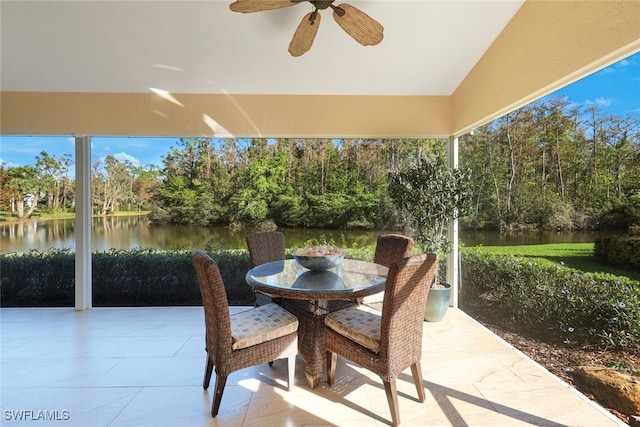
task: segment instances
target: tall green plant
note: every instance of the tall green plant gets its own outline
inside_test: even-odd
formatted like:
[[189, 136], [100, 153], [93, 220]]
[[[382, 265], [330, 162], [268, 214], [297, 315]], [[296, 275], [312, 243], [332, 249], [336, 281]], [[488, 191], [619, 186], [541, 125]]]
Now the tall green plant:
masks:
[[465, 168], [455, 169], [450, 169], [441, 155], [440, 156], [432, 160], [421, 159], [417, 164], [392, 176], [388, 188], [389, 195], [396, 206], [404, 213], [413, 232], [416, 242], [424, 252], [450, 252], [451, 242], [447, 236], [447, 229], [452, 219], [466, 214], [471, 205], [472, 197], [471, 171]]

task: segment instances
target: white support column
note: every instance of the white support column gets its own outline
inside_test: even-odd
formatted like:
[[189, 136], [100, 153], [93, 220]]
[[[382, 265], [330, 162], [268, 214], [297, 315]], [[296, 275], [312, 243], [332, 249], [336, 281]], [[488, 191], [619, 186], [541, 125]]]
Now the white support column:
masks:
[[75, 141], [76, 186], [75, 217], [75, 310], [85, 310], [92, 307], [92, 297], [91, 232], [92, 226], [91, 183], [91, 142], [89, 136], [76, 136]]
[[[451, 240], [452, 244], [451, 252], [447, 255], [447, 270], [446, 278], [447, 282], [451, 284], [452, 288], [451, 302], [450, 307], [458, 308], [459, 282], [459, 245], [458, 220], [454, 219], [449, 226], [448, 237]], [[448, 161], [449, 167], [453, 169], [458, 168], [458, 137], [451, 136], [447, 147]]]

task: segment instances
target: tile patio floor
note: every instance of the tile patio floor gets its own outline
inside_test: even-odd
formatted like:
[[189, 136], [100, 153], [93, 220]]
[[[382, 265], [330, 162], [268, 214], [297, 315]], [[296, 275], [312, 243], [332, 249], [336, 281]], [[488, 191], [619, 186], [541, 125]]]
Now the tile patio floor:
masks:
[[[317, 389], [307, 388], [302, 360], [296, 365], [296, 386], [292, 392], [286, 391], [286, 363], [276, 361], [271, 368], [267, 364], [237, 372], [229, 377], [217, 419], [210, 418], [211, 392], [203, 391], [201, 385], [205, 361], [203, 312], [201, 307], [168, 307], [164, 308], [101, 308], [78, 312], [71, 309], [0, 309], [0, 426], [11, 426], [179, 426], [384, 426], [390, 424], [390, 415], [381, 381], [375, 376], [339, 358], [336, 385], [328, 387], [325, 376]], [[450, 309], [445, 319], [438, 323], [424, 323], [422, 366], [427, 399], [423, 404], [418, 402], [409, 369], [398, 380], [399, 402], [402, 424], [408, 426], [619, 426], [623, 423], [491, 333], [459, 310]], [[44, 416], [59, 418], [51, 421], [35, 420]]]

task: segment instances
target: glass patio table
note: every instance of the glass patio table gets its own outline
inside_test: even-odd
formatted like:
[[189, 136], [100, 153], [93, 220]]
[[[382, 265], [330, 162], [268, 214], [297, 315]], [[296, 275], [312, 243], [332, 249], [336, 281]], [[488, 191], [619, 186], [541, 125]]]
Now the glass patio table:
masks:
[[299, 318], [298, 342], [299, 354], [305, 362], [305, 373], [308, 385], [313, 388], [318, 384], [322, 376], [324, 360], [326, 360], [324, 326], [324, 318], [331, 312], [355, 304], [356, 299], [383, 291], [388, 272], [387, 267], [369, 262], [349, 259], [344, 259], [340, 265], [330, 270], [318, 272], [308, 270], [292, 259], [272, 262], [253, 267], [246, 275], [246, 281], [253, 289], [277, 297], [273, 300]]

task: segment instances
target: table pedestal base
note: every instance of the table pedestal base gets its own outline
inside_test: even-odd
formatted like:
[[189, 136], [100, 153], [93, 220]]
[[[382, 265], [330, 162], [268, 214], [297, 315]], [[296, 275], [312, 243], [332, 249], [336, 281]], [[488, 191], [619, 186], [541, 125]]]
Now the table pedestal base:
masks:
[[325, 331], [324, 318], [330, 313], [355, 304], [351, 301], [338, 300], [324, 301], [326, 300], [314, 301], [295, 300], [284, 298], [274, 301], [297, 317], [299, 321], [298, 336], [298, 351], [305, 363], [305, 373], [308, 385], [313, 389], [318, 385], [322, 377], [324, 362], [326, 360], [325, 337]]

